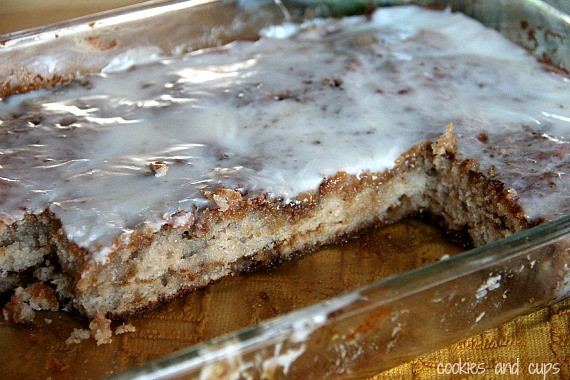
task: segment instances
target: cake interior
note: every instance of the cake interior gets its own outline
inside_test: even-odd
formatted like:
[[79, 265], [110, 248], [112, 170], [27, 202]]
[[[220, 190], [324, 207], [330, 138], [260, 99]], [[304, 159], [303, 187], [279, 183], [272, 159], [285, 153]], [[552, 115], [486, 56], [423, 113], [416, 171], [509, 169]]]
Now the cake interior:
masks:
[[[41, 281], [54, 289], [62, 306], [75, 309], [90, 318], [100, 315], [113, 318], [125, 317], [137, 311], [145, 310], [229, 275], [251, 270], [307, 253], [318, 247], [380, 223], [389, 224], [418, 213], [429, 213], [447, 230], [466, 233], [476, 246], [501, 238], [528, 227], [511, 192], [500, 183], [491, 181], [471, 170], [469, 162], [454, 160], [455, 140], [451, 127], [436, 143], [420, 143], [399, 159], [394, 169], [381, 173], [367, 173], [357, 177], [343, 172], [325, 180], [316, 192], [301, 195], [296, 201], [284, 205], [277, 200], [244, 197], [234, 190], [220, 190], [209, 195], [218, 207], [203, 210], [192, 226], [164, 228], [151, 238], [142, 234], [111, 255], [109, 263], [97, 264], [86, 262], [83, 252], [66, 239], [57, 220], [49, 212], [26, 218], [23, 223], [5, 228], [3, 236], [3, 258], [14, 264], [4, 277], [5, 290], [25, 285], [24, 280]], [[4, 310], [6, 317], [14, 320], [26, 321], [17, 302], [11, 302]]]

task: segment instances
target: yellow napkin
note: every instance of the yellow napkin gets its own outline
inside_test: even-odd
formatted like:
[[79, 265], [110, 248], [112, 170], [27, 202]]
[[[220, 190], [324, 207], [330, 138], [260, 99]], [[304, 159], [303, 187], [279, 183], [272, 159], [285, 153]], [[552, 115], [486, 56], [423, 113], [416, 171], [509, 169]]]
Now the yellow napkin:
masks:
[[402, 365], [372, 377], [370, 380], [397, 379], [564, 379], [570, 379], [570, 298], [554, 305], [517, 319], [498, 327]]

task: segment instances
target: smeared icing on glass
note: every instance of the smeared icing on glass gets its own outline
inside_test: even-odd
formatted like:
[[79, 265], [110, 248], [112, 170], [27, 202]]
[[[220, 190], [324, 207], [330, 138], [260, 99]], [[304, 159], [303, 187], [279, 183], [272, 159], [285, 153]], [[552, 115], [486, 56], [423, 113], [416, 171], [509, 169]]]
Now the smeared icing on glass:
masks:
[[273, 30], [257, 42], [236, 42], [225, 47], [166, 59], [125, 72], [89, 77], [86, 85], [65, 86], [7, 98], [0, 105], [0, 201], [3, 220], [19, 219], [27, 212], [38, 213], [48, 208], [62, 221], [67, 237], [81, 246], [94, 250], [96, 259], [104, 258], [113, 239], [145, 222], [155, 230], [165, 223], [163, 216], [181, 210], [190, 211], [209, 204], [202, 191], [220, 187], [237, 189], [253, 194], [260, 191], [287, 200], [317, 187], [324, 178], [342, 170], [353, 174], [389, 169], [397, 157], [421, 140], [436, 139], [452, 121], [462, 155], [481, 161], [481, 170], [515, 189], [529, 218], [569, 213], [570, 85], [568, 79], [548, 72], [523, 50], [463, 15], [404, 7], [381, 9], [370, 22], [360, 17], [304, 24], [297, 32], [277, 33]]

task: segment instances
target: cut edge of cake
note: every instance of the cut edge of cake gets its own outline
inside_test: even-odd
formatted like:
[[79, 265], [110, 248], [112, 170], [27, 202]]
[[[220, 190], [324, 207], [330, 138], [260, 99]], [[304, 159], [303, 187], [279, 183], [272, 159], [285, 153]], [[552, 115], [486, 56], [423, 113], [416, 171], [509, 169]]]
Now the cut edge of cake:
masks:
[[[123, 318], [148, 309], [225, 277], [298, 256], [371, 226], [383, 223], [392, 223], [419, 212], [426, 212], [436, 217], [447, 230], [466, 232], [477, 247], [532, 226], [517, 202], [516, 192], [500, 181], [489, 179], [478, 171], [477, 161], [458, 159], [456, 140], [450, 124], [446, 132], [435, 142], [420, 142], [398, 159], [392, 169], [381, 173], [364, 173], [358, 176], [341, 172], [325, 180], [314, 192], [301, 194], [288, 204], [263, 194], [250, 197], [231, 189], [219, 189], [205, 194], [217, 207], [194, 210], [184, 224], [166, 224], [158, 231], [138, 229], [127, 240], [118, 238], [105, 260], [97, 260], [92, 253], [68, 240], [59, 221], [49, 211], [36, 215], [27, 215], [22, 221], [1, 225], [2, 291], [6, 292], [36, 282], [41, 282], [55, 293], [64, 309], [74, 309], [89, 318]], [[5, 319], [22, 322], [13, 305], [24, 303], [18, 295], [21, 289], [4, 308]]]

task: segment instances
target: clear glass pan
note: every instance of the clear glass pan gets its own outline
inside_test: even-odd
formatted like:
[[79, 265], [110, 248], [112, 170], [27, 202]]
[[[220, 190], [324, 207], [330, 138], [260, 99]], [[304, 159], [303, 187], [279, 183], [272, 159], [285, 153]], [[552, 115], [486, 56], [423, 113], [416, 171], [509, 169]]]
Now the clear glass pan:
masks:
[[276, 377], [307, 378], [360, 378], [378, 373], [428, 352], [489, 329], [519, 316], [533, 311], [565, 298], [570, 294], [570, 215], [499, 241], [379, 282], [301, 310], [264, 322], [256, 326], [162, 358], [114, 377], [118, 379], [135, 379], [180, 377], [189, 378], [266, 378], [273, 373]]
[[[115, 378], [150, 378], [173, 377], [204, 378], [323, 377], [328, 376], [353, 378], [377, 373], [425, 353], [480, 332], [567, 297], [570, 293], [570, 215], [446, 260], [375, 283], [366, 287], [163, 358], [121, 374]], [[279, 6], [267, 0], [238, 1], [222, 0], [152, 2], [0, 37], [0, 96], [84, 74], [99, 72], [109, 66], [150, 54], [173, 55], [221, 44], [240, 38], [256, 38], [261, 27], [283, 21], [284, 14]], [[570, 38], [552, 38], [553, 35], [570, 36], [570, 16], [552, 6], [557, 1], [521, 0], [426, 1], [414, 2], [439, 7], [451, 6], [499, 30], [509, 38], [531, 50], [537, 57], [566, 69], [570, 68]], [[346, 2], [332, 0], [322, 2], [304, 1], [290, 2], [286, 5], [294, 20], [315, 16], [337, 16], [363, 11], [369, 0]], [[411, 1], [376, 1], [381, 5], [403, 4]]]

